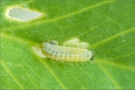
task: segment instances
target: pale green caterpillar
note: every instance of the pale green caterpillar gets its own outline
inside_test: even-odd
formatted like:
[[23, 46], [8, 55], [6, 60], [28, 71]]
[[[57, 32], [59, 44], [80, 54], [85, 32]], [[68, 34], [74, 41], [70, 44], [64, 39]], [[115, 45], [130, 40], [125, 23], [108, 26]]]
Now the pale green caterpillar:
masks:
[[54, 60], [62, 61], [73, 62], [82, 62], [90, 60], [93, 60], [93, 56], [92, 52], [86, 49], [82, 49], [73, 47], [59, 46], [58, 47], [58, 42], [53, 40], [49, 42], [43, 42], [41, 46], [41, 50], [43, 54], [49, 58], [53, 59]]

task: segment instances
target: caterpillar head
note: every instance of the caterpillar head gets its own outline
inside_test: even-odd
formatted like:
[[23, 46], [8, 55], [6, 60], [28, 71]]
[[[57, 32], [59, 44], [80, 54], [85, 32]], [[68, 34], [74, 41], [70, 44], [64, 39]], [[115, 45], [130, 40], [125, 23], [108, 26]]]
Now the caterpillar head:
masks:
[[59, 45], [58, 41], [54, 40], [50, 40], [49, 43], [53, 45]]

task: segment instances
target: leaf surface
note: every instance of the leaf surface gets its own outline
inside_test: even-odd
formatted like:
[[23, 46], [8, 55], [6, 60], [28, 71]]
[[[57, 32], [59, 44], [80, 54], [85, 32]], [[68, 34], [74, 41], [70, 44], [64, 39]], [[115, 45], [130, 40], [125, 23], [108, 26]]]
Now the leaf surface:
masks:
[[[19, 90], [32, 89], [38, 89], [36, 90], [45, 89], [94, 89], [98, 90], [103, 89], [111, 90], [109, 89], [120, 90], [131, 90], [135, 89], [134, 75], [135, 51], [135, 41], [134, 34], [135, 36], [134, 19], [134, 1], [132, 0], [95, 0], [63, 0], [65, 1], [57, 0], [59, 1], [53, 0], [48, 1], [46, 0], [28, 0], [13, 0], [15, 1], [7, 0], [0, 0], [0, 23], [1, 41], [0, 60], [1, 64], [0, 69], [1, 72], [0, 89], [4, 90], [13, 89]], [[94, 53], [95, 57], [93, 64], [89, 62], [84, 63], [80, 62], [78, 63], [74, 63], [58, 62], [47, 58], [43, 59], [39, 57], [33, 52], [32, 47], [36, 45], [36, 44], [40, 44], [44, 41], [53, 40], [58, 40], [61, 46], [65, 41], [72, 39], [73, 38], [78, 38], [82, 41], [86, 42], [90, 44], [89, 50], [90, 50]], [[15, 6], [16, 5], [25, 8], [38, 11], [44, 13], [44, 17], [27, 22], [23, 22], [8, 18], [5, 14], [8, 7]]]

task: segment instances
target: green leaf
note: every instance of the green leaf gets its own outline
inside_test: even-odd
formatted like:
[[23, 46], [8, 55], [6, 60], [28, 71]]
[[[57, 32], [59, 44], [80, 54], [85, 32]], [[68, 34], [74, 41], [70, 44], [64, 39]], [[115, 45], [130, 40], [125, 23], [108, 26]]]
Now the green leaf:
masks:
[[[7, 90], [11, 89], [18, 90], [26, 90], [35, 89], [40, 90], [46, 89], [50, 90], [55, 89], [72, 89], [92, 89], [98, 90], [102, 89], [111, 90], [109, 89], [118, 90], [131, 90], [135, 89], [134, 75], [135, 51], [135, 41], [134, 34], [135, 36], [134, 19], [134, 0], [69, 0], [49, 0], [12, 0], [0, 0], [0, 27], [1, 37], [0, 62], [1, 62], [0, 69], [0, 73], [1, 77], [0, 82], [0, 90]], [[40, 44], [44, 41], [53, 40], [58, 40], [61, 46], [65, 41], [72, 39], [73, 38], [78, 38], [82, 41], [89, 43], [91, 47], [87, 48], [94, 53], [95, 57], [92, 65], [89, 61], [85, 63], [81, 62], [76, 63], [76, 62], [71, 63], [65, 62], [60, 62], [46, 58], [45, 59], [38, 57], [32, 49], [32, 46], [35, 46], [36, 44]], [[23, 22], [8, 18], [5, 14], [7, 9], [12, 6], [17, 6], [15, 5], [32, 10], [38, 10], [36, 11], [46, 14], [42, 17], [28, 22]]]

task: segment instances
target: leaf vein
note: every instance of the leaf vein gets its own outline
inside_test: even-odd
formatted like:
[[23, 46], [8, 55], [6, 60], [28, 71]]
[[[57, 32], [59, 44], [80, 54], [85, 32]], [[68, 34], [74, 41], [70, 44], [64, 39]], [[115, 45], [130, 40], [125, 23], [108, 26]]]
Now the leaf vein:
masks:
[[28, 23], [23, 25], [10, 27], [3, 30], [3, 31], [6, 30], [10, 30], [8, 29], [12, 30], [12, 29], [16, 30], [21, 28], [25, 28], [26, 30], [26, 27], [31, 27], [29, 26], [37, 25], [35, 26], [45, 23], [49, 23], [57, 21], [63, 19], [76, 15], [89, 10], [103, 5], [113, 2], [115, 0], [112, 0], [108, 1], [104, 1], [100, 3], [90, 6], [87, 7], [82, 9], [68, 14], [60, 17], [54, 18], [53, 19], [40, 21], [35, 23], [36, 22], [32, 23], [32, 22], [28, 24]]
[[116, 87], [117, 89], [118, 90], [122, 90], [118, 84], [115, 80], [112, 75], [110, 75], [108, 71], [102, 66], [98, 64], [97, 64], [101, 69], [108, 77]]
[[9, 74], [19, 86], [21, 89], [21, 90], [25, 90], [24, 86], [22, 85], [14, 75], [6, 65], [7, 64], [3, 64], [5, 63], [1, 61], [1, 64], [7, 72], [8, 74], [9, 72]]
[[[35, 55], [34, 56], [47, 68], [55, 79], [63, 89], [66, 89], [66, 87], [62, 82], [57, 76], [54, 72], [49, 65], [46, 65], [48, 64], [44, 62], [43, 59], [40, 58]], [[33, 53], [32, 49], [31, 52]]]
[[134, 26], [132, 29], [126, 30], [117, 34], [110, 37], [99, 42], [95, 44], [91, 45], [91, 48], [95, 48], [110, 41], [115, 39], [122, 35], [127, 34], [131, 32], [135, 31], [135, 30]]

